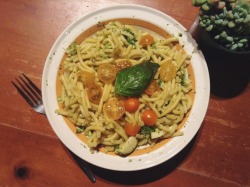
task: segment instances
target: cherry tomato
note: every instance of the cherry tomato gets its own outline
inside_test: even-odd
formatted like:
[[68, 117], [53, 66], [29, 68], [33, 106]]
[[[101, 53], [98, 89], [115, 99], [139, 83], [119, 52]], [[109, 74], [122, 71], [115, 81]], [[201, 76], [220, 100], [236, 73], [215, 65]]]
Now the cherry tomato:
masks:
[[79, 75], [79, 79], [83, 84], [85, 87], [89, 87], [89, 86], [94, 84], [95, 78], [94, 73], [92, 73], [85, 71], [83, 71], [78, 74]]
[[130, 136], [134, 136], [139, 133], [139, 132], [141, 128], [139, 125], [131, 123], [126, 123], [124, 126], [124, 130], [126, 134]]
[[111, 83], [115, 80], [117, 72], [115, 67], [111, 64], [107, 63], [104, 63], [99, 66], [97, 71], [98, 77], [103, 83]]
[[113, 98], [109, 100], [104, 104], [103, 109], [104, 113], [110, 118], [114, 120], [117, 120], [121, 118], [125, 112], [124, 102], [115, 98]]
[[145, 110], [142, 114], [142, 120], [146, 126], [151, 126], [155, 125], [155, 124], [157, 120], [157, 116], [155, 112], [153, 110], [149, 109], [147, 110]]
[[150, 45], [154, 43], [154, 38], [149, 34], [147, 34], [143, 36], [142, 37], [140, 41], [140, 45], [142, 45], [144, 47]]
[[138, 99], [136, 98], [129, 98], [127, 99], [126, 99], [124, 103], [125, 109], [126, 111], [131, 112], [135, 112], [139, 107], [140, 103]]
[[126, 60], [124, 60], [116, 62], [116, 67], [118, 71], [132, 66], [132, 63], [130, 61]]
[[96, 84], [94, 84], [90, 85], [87, 89], [87, 95], [90, 101], [91, 102], [97, 104], [99, 104], [100, 101], [102, 96], [102, 90], [101, 86], [100, 86]]
[[176, 75], [176, 68], [174, 64], [173, 64], [171, 60], [168, 61], [161, 65], [160, 74], [160, 78], [163, 80], [167, 82], [168, 81], [173, 79]]
[[160, 90], [160, 87], [156, 80], [152, 80], [154, 81], [151, 81], [146, 90], [144, 91], [147, 95], [152, 96], [156, 91]]

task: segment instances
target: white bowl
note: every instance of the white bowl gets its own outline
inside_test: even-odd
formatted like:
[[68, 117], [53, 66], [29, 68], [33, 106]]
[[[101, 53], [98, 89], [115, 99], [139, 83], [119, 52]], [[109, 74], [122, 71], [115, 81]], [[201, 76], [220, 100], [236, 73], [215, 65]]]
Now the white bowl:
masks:
[[[183, 26], [171, 17], [157, 10], [148, 7], [137, 5], [119, 5], [117, 6], [112, 6], [94, 11], [82, 17], [78, 20], [67, 27], [57, 39], [48, 55], [44, 68], [42, 80], [42, 92], [44, 105], [47, 117], [53, 129], [61, 141], [74, 153], [88, 162], [100, 167], [113, 170], [122, 171], [134, 171], [152, 167], [162, 163], [174, 156], [184, 148], [193, 138], [199, 129], [205, 116], [207, 109], [209, 100], [210, 88], [209, 75], [205, 60], [200, 50], [197, 50], [197, 45], [195, 41]], [[182, 129], [184, 135], [177, 138], [173, 138], [165, 144], [153, 151], [148, 153], [135, 156], [122, 157], [108, 154], [101, 152], [90, 153], [90, 152], [86, 144], [82, 141], [70, 130], [63, 117], [55, 113], [55, 109], [59, 108], [57, 100], [56, 89], [56, 83], [57, 73], [64, 54], [65, 50], [80, 34], [100, 21], [110, 20], [124, 18], [142, 20], [151, 23], [176, 36], [178, 36], [181, 32], [180, 43], [185, 44], [184, 48], [186, 52], [192, 56], [191, 63], [193, 69], [195, 82], [195, 93], [193, 105], [189, 116]]]

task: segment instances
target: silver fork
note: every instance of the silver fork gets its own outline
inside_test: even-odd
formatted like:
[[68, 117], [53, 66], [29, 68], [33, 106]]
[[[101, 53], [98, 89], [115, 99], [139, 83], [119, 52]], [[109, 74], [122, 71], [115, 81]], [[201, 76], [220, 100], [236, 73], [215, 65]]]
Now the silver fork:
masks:
[[43, 103], [42, 99], [42, 95], [40, 90], [25, 74], [21, 74], [23, 75], [23, 77], [19, 76], [20, 82], [17, 78], [16, 81], [18, 82], [19, 86], [12, 81], [11, 82], [15, 87], [17, 90], [23, 97], [26, 101], [36, 112], [46, 115], [45, 112]]
[[[11, 82], [17, 90], [31, 107], [37, 112], [41, 114], [46, 115], [42, 99], [42, 95], [40, 89], [24, 74], [21, 75], [23, 76], [18, 76], [20, 80], [16, 79], [16, 81], [18, 84], [18, 85], [12, 81]], [[96, 181], [95, 177], [93, 173], [89, 167], [86, 161], [83, 160], [78, 157], [70, 151], [75, 160], [91, 181], [91, 182], [95, 183]]]

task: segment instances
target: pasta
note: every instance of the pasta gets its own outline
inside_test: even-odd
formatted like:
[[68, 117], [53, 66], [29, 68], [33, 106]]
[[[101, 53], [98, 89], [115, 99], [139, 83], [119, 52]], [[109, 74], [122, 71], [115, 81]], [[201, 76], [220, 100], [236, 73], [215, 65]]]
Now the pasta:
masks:
[[[76, 133], [83, 133], [87, 138], [87, 144], [91, 151], [97, 150], [101, 147], [105, 148], [107, 152], [111, 151], [115, 151], [118, 147], [126, 142], [131, 135], [127, 133], [124, 127], [126, 123], [131, 123], [139, 126], [139, 131], [134, 136], [138, 141], [137, 147], [144, 145], [149, 145], [153, 146], [158, 140], [183, 135], [178, 130], [180, 124], [191, 107], [193, 102], [190, 93], [192, 89], [192, 85], [187, 68], [190, 62], [191, 56], [187, 55], [178, 41], [178, 38], [170, 35], [166, 39], [135, 26], [127, 25], [117, 21], [113, 21], [108, 23], [102, 28], [89, 37], [85, 39], [80, 43], [74, 43], [67, 48], [65, 53], [67, 57], [62, 63], [63, 72], [58, 74], [61, 86], [61, 90], [58, 97], [60, 108], [55, 110], [58, 114], [64, 116], [72, 122], [76, 128]], [[140, 96], [135, 96], [139, 102], [138, 108], [133, 112], [124, 111], [119, 117], [111, 119], [105, 110], [105, 106], [111, 101], [122, 102], [122, 107], [124, 101], [131, 97], [120, 96], [115, 93], [115, 82], [117, 73], [123, 69], [141, 64], [147, 61], [153, 62], [159, 65], [159, 67], [154, 75], [153, 79], [144, 92]], [[157, 118], [156, 122], [152, 125], [146, 125], [141, 116], [145, 110], [151, 110], [156, 114]], [[152, 93], [146, 93], [153, 81], [156, 88]], [[145, 44], [141, 41], [150, 35]], [[111, 71], [114, 66], [116, 71]], [[150, 44], [150, 37], [153, 41]], [[114, 110], [110, 108], [106, 110]]]

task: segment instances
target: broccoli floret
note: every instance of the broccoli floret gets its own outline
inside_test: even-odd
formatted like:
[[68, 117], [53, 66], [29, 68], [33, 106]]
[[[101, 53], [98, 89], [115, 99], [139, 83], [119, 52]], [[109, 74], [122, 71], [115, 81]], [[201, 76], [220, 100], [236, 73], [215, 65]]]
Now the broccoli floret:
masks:
[[187, 70], [185, 69], [183, 70], [181, 70], [181, 76], [180, 74], [181, 81], [181, 85], [184, 86], [188, 86], [190, 83], [190, 79], [189, 81]]
[[78, 134], [84, 132], [85, 128], [86, 127], [81, 126], [77, 126], [76, 129], [76, 134]]
[[128, 35], [123, 35], [125, 39], [126, 39], [129, 44], [134, 46], [137, 41], [136, 37], [135, 39], [135, 34], [128, 28], [126, 28], [123, 30], [131, 35], [131, 37], [126, 36]]
[[143, 126], [142, 128], [141, 126], [140, 134], [146, 135], [150, 135], [152, 131], [153, 133], [155, 131], [155, 127], [147, 126]]
[[76, 49], [77, 43], [74, 42], [74, 43], [69, 46], [66, 50], [66, 53], [72, 55], [73, 55], [77, 54], [77, 50]]

